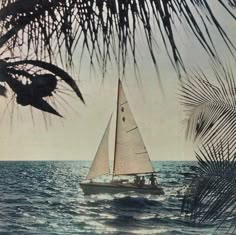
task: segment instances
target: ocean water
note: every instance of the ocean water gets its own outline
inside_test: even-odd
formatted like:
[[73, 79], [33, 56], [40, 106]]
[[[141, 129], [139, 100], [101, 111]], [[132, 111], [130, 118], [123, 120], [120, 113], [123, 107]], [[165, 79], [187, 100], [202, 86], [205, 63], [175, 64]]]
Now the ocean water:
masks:
[[223, 230], [217, 233], [212, 225], [206, 225], [200, 228], [192, 225], [181, 213], [181, 197], [178, 192], [183, 190], [185, 179], [184, 172], [191, 172], [191, 167], [197, 163], [191, 162], [154, 162], [155, 171], [158, 171], [158, 181], [164, 187], [165, 195], [161, 196], [141, 195], [133, 194], [101, 195], [85, 196], [81, 190], [79, 184], [85, 177], [89, 169], [91, 162], [83, 161], [75, 162], [0, 162], [0, 234], [41, 234], [45, 235], [49, 234], [53, 235], [78, 234], [185, 234], [224, 234]]

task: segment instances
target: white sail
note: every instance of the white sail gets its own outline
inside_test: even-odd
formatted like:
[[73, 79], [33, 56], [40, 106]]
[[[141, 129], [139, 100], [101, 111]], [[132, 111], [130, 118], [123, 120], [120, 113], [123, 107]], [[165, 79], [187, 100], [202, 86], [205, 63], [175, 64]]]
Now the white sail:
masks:
[[131, 112], [131, 110], [125, 95], [123, 89], [121, 82], [119, 80], [118, 90], [117, 113], [117, 118], [115, 150], [113, 173], [115, 175], [121, 175], [142, 173], [146, 173], [153, 172], [153, 167], [150, 160], [149, 156], [143, 141], [138, 127]]
[[97, 151], [91, 167], [86, 178], [86, 179], [90, 179], [103, 175], [108, 174], [110, 173], [109, 160], [109, 132], [111, 119], [111, 117], [107, 126], [100, 144], [98, 149]]

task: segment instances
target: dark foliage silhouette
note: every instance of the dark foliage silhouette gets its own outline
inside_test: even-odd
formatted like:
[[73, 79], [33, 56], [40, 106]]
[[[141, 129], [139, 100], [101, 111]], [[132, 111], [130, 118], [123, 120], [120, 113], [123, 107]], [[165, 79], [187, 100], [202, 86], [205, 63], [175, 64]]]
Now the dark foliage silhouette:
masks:
[[[191, 1], [185, 0], [181, 1], [173, 0], [164, 1], [160, 0], [148, 0], [144, 1], [136, 0], [111, 0], [107, 1], [99, 0], [49, 0], [5, 0], [1, 1], [0, 16], [0, 55], [3, 61], [7, 55], [13, 64], [16, 56], [18, 61], [34, 60], [38, 63], [46, 61], [53, 66], [58, 63], [58, 58], [64, 68], [69, 68], [73, 63], [73, 54], [79, 42], [83, 43], [79, 54], [82, 59], [86, 48], [89, 55], [92, 67], [96, 63], [104, 74], [108, 63], [114, 61], [117, 65], [119, 73], [125, 73], [127, 54], [132, 53], [135, 71], [138, 71], [136, 56], [137, 31], [143, 32], [150, 52], [150, 56], [158, 73], [157, 61], [158, 55], [155, 35], [160, 35], [173, 66], [179, 75], [185, 68], [176, 41], [176, 32], [174, 28], [176, 22], [190, 30], [211, 58], [215, 60], [219, 60], [210, 32], [207, 28], [214, 26], [220, 34], [232, 55], [234, 55], [235, 48], [227, 34], [220, 24], [211, 7], [212, 2], [205, 0]], [[20, 74], [8, 66], [3, 66], [1, 71], [8, 74], [8, 79], [4, 80], [17, 95], [17, 103], [23, 105], [31, 105], [41, 110], [60, 115], [53, 107], [48, 106], [42, 95], [31, 96], [32, 91], [36, 88], [28, 72], [21, 68]], [[234, 9], [235, 1], [227, 1], [217, 0], [218, 4], [235, 20]], [[25, 76], [29, 84], [25, 85], [20, 81], [12, 83], [12, 79], [16, 79], [20, 76]], [[73, 90], [78, 89], [75, 83], [67, 83]], [[1, 85], [1, 91], [3, 95], [7, 92]], [[57, 75], [50, 71], [51, 77]], [[39, 78], [40, 74], [36, 74], [35, 78]], [[23, 90], [24, 95], [19, 95]], [[157, 33], [154, 29], [159, 29]], [[48, 70], [43, 72], [48, 74]], [[30, 103], [30, 99], [35, 100]]]
[[228, 66], [213, 66], [216, 82], [209, 81], [203, 72], [196, 72], [194, 76], [191, 76], [181, 83], [181, 95], [180, 99], [182, 104], [184, 105], [187, 117], [187, 122], [186, 137], [191, 138], [200, 146], [210, 145], [218, 146], [219, 142], [226, 153], [228, 144], [230, 141], [231, 151], [234, 155], [236, 148], [235, 136], [236, 132], [235, 126], [236, 120], [236, 84], [233, 69]]
[[190, 213], [190, 219], [195, 223], [199, 225], [206, 224], [216, 225], [218, 230], [222, 227], [227, 228], [227, 234], [235, 234], [236, 228], [236, 200], [235, 196], [236, 188], [236, 154], [231, 154], [230, 146], [227, 147], [228, 152], [225, 152], [221, 144], [217, 146], [211, 145], [202, 147], [200, 151], [196, 155], [199, 167], [198, 166], [197, 174], [192, 177], [192, 181], [188, 188], [183, 201], [183, 212]]
[[84, 101], [82, 95], [76, 84], [70, 75], [63, 70], [53, 64], [37, 60], [23, 60], [11, 62], [7, 60], [0, 60], [0, 81], [6, 84], [5, 86], [1, 85], [0, 95], [5, 96], [7, 95], [7, 86], [13, 91], [16, 98], [16, 103], [25, 106], [29, 105], [36, 108], [41, 110], [61, 117], [61, 115], [57, 112], [48, 101], [52, 99], [53, 99], [53, 95], [56, 91], [58, 80], [60, 79], [69, 85], [74, 91], [83, 103]]
[[[142, 31], [145, 35], [151, 58], [157, 69], [157, 62], [158, 54], [157, 49], [156, 35], [160, 35], [166, 47], [167, 52], [174, 67], [179, 73], [180, 67], [185, 68], [175, 39], [177, 33], [174, 29], [176, 22], [191, 31], [198, 40], [200, 44], [212, 58], [217, 59], [217, 52], [214, 45], [214, 40], [211, 36], [209, 28], [214, 26], [221, 36], [232, 54], [235, 52], [235, 48], [227, 34], [221, 26], [219, 22], [220, 16], [216, 16], [211, 7], [212, 2], [205, 0], [184, 1], [170, 0], [166, 1], [160, 0], [147, 0], [143, 1], [137, 0], [111, 0], [107, 1], [101, 0], [53, 0], [49, 1], [45, 0], [35, 0], [27, 1], [27, 5], [24, 0], [4, 0], [2, 4], [0, 12], [0, 26], [1, 30], [0, 47], [4, 46], [8, 50], [14, 52], [14, 48], [19, 48], [23, 55], [27, 56], [32, 54], [36, 55], [37, 59], [49, 56], [50, 62], [60, 57], [62, 64], [71, 65], [72, 61], [72, 56], [80, 40], [82, 41], [81, 58], [86, 48], [89, 53], [92, 66], [96, 61], [105, 73], [108, 61], [115, 60], [119, 67], [125, 73], [125, 65], [128, 52], [132, 53], [134, 65], [137, 65], [136, 56], [136, 43], [137, 31]], [[233, 9], [234, 1], [226, 1], [218, 0], [217, 3], [235, 19], [235, 15]]]
[[226, 227], [229, 234], [235, 234], [236, 228], [236, 202], [235, 198], [236, 188], [236, 183], [235, 179], [236, 173], [236, 148], [235, 133], [236, 87], [233, 69], [229, 66], [213, 66], [217, 85], [209, 81], [204, 73], [200, 72], [181, 83], [182, 90], [180, 99], [186, 109], [187, 115], [187, 125], [186, 136], [193, 139], [197, 146], [195, 155], [198, 161], [198, 167], [197, 174], [192, 176], [192, 181], [187, 190], [183, 202], [183, 211], [189, 213], [191, 220], [198, 224], [215, 224], [218, 228]]

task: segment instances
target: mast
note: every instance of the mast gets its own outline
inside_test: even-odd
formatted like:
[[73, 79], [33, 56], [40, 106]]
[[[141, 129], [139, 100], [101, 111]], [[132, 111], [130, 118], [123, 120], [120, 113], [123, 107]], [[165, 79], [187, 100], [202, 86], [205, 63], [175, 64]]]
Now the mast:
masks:
[[115, 137], [114, 156], [113, 173], [112, 171], [113, 176], [123, 175], [151, 173], [154, 172], [153, 166], [152, 166], [149, 155], [146, 148], [137, 124], [132, 113], [130, 106], [124, 91], [120, 80], [119, 78], [118, 85], [117, 103], [116, 122]]
[[116, 107], [116, 116], [115, 131], [115, 137], [114, 152], [113, 164], [112, 179], [113, 179], [115, 170], [115, 166], [116, 160], [115, 162], [116, 154], [116, 146], [117, 134], [117, 130], [118, 122], [117, 124], [118, 118], [118, 110], [119, 106], [118, 108], [119, 104], [119, 91], [120, 83], [120, 79], [119, 77], [118, 82], [117, 94]]

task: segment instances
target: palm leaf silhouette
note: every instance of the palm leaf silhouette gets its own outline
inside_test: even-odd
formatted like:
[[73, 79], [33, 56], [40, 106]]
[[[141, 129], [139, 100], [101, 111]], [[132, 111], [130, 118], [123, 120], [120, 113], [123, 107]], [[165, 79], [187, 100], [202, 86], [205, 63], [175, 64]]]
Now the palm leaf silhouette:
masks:
[[47, 112], [61, 117], [57, 110], [50, 104], [45, 100], [48, 98], [52, 98], [58, 86], [59, 80], [63, 81], [73, 90], [83, 103], [84, 103], [83, 97], [78, 87], [75, 82], [70, 75], [60, 68], [50, 63], [45, 62], [38, 60], [22, 60], [10, 62], [9, 60], [0, 60], [0, 81], [6, 85], [2, 86], [0, 91], [2, 96], [6, 96], [7, 92], [7, 84], [15, 94], [17, 104], [25, 106], [30, 105], [45, 112]]
[[192, 181], [185, 195], [183, 202], [183, 211], [190, 213], [190, 217], [195, 223], [202, 224], [206, 223], [215, 224], [220, 228], [226, 226], [229, 234], [234, 234], [236, 230], [236, 201], [235, 197], [236, 189], [236, 153], [235, 149], [236, 145], [235, 137], [236, 109], [236, 85], [233, 70], [228, 66], [224, 66], [212, 66], [215, 76], [217, 84], [212, 84], [203, 72], [195, 72], [195, 75], [190, 77], [181, 83], [181, 94], [180, 99], [186, 110], [187, 116], [187, 123], [186, 136], [194, 140], [197, 145], [196, 157], [198, 161], [198, 167], [197, 174], [192, 177]]
[[[209, 29], [212, 24], [222, 37], [230, 52], [234, 56], [235, 48], [227, 34], [220, 24], [211, 7], [211, 3], [205, 0], [198, 1], [158, 0], [111, 0], [107, 1], [101, 0], [30, 0], [5, 0], [0, 2], [0, 57], [9, 56], [12, 60], [14, 56], [18, 56], [18, 65], [23, 64], [27, 61], [28, 64], [35, 65], [50, 71], [51, 69], [63, 74], [56, 65], [59, 59], [63, 66], [70, 67], [73, 63], [73, 55], [80, 41], [82, 42], [81, 55], [82, 59], [85, 49], [88, 51], [91, 65], [98, 64], [105, 75], [108, 62], [116, 61], [119, 72], [125, 73], [127, 54], [132, 53], [135, 70], [137, 69], [136, 48], [136, 39], [137, 31], [141, 30], [145, 35], [151, 58], [158, 75], [157, 56], [157, 44], [155, 38], [156, 33], [160, 35], [173, 66], [180, 76], [181, 69], [185, 69], [176, 41], [176, 33], [174, 26], [176, 22], [190, 30], [210, 57], [214, 60], [219, 60]], [[234, 1], [226, 1], [218, 0], [218, 4], [234, 19]], [[30, 79], [31, 74], [23, 69], [16, 71], [8, 66], [1, 69], [7, 69], [6, 73], [14, 74], [13, 79], [17, 77], [16, 74]], [[64, 73], [65, 82], [73, 89], [79, 98], [83, 101], [83, 97], [75, 83]], [[18, 100], [21, 104], [26, 103], [29, 96], [30, 90], [26, 91], [27, 87], [23, 87], [27, 95]], [[33, 107], [40, 107], [43, 101], [36, 100]], [[1, 95], [5, 96], [6, 88], [1, 85]], [[153, 22], [157, 25], [158, 32], [155, 32]], [[57, 110], [50, 109], [55, 115]], [[59, 76], [53, 72], [52, 74]]]
[[186, 137], [194, 140], [199, 145], [205, 146], [210, 144], [216, 146], [220, 143], [224, 151], [227, 151], [227, 147], [229, 142], [232, 150], [231, 153], [234, 154], [236, 145], [235, 137], [236, 133], [236, 85], [233, 71], [228, 67], [219, 66], [218, 70], [214, 65], [213, 67], [217, 83], [216, 85], [209, 81], [203, 72], [196, 72], [195, 75], [186, 80], [181, 83], [181, 97], [180, 95], [181, 104], [184, 105], [187, 116], [187, 120]]
[[223, 147], [220, 143], [219, 146], [210, 145], [202, 147], [196, 155], [199, 167], [198, 166], [197, 174], [193, 176], [192, 181], [184, 197], [182, 210], [185, 212], [190, 213], [190, 218], [196, 223], [200, 225], [203, 224], [215, 224], [219, 229], [222, 227], [227, 228], [227, 233], [231, 234], [235, 234], [236, 228], [236, 200], [235, 196], [236, 190], [236, 154], [231, 154], [230, 146], [227, 147], [228, 152], [224, 151]]
[[[236, 49], [225, 31], [221, 26], [211, 7], [211, 1], [203, 0], [198, 0], [191, 1], [185, 0], [181, 1], [175, 0], [111, 0], [107, 1], [101, 0], [69, 0], [65, 1], [59, 0], [33, 0], [25, 2], [25, 0], [6, 0], [1, 2], [0, 17], [0, 26], [1, 30], [0, 39], [0, 48], [7, 45], [8, 50], [12, 50], [12, 48], [23, 48], [27, 55], [34, 53], [38, 59], [43, 58], [47, 55], [50, 61], [54, 60], [59, 56], [62, 62], [69, 66], [72, 62], [72, 56], [78, 44], [79, 40], [82, 40], [81, 57], [86, 49], [89, 53], [92, 66], [97, 62], [102, 70], [105, 72], [107, 63], [113, 59], [115, 60], [119, 68], [123, 68], [123, 72], [125, 71], [126, 59], [129, 52], [133, 55], [133, 62], [137, 66], [136, 53], [136, 39], [137, 29], [142, 29], [145, 35], [150, 54], [157, 70], [157, 55], [155, 35], [160, 34], [163, 41], [170, 59], [175, 68], [179, 73], [180, 67], [185, 68], [176, 41], [176, 31], [173, 29], [176, 21], [190, 30], [211, 58], [216, 59], [218, 58], [213, 39], [210, 33], [209, 27], [215, 26], [221, 36], [232, 54], [233, 56]], [[236, 19], [233, 9], [234, 1], [227, 1], [217, 0], [218, 4], [235, 19]], [[158, 26], [159, 32], [154, 31], [153, 21]], [[66, 60], [62, 59], [66, 56]]]

